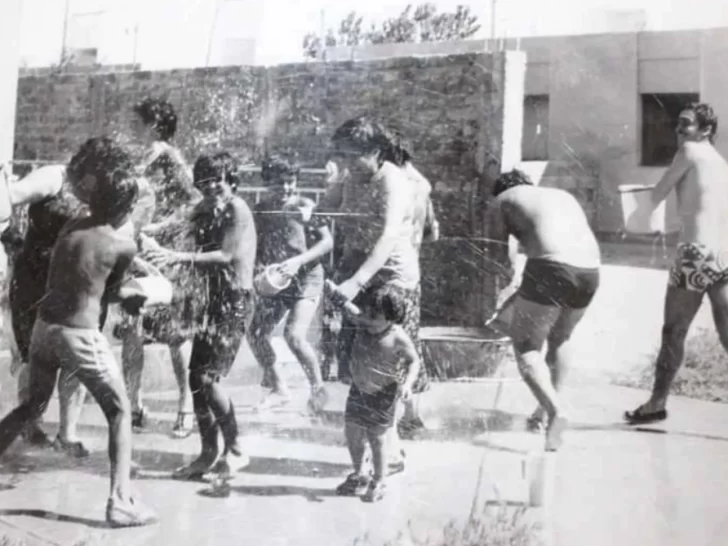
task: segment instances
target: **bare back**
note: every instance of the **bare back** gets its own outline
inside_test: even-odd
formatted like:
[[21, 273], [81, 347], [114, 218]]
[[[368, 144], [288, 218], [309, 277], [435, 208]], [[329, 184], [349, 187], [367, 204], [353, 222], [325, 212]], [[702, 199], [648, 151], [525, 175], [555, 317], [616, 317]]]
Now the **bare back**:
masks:
[[546, 259], [578, 267], [589, 268], [599, 267], [600, 261], [600, 252], [598, 244], [580, 204], [570, 193], [559, 189], [524, 185], [513, 187], [502, 193], [496, 198], [500, 213], [510, 235], [516, 237], [529, 258], [537, 258]]
[[131, 238], [107, 224], [101, 224], [93, 216], [70, 221], [62, 231], [52, 253], [45, 295], [40, 305], [40, 316], [45, 322], [78, 328], [97, 329], [107, 287], [121, 281], [124, 272], [131, 262], [136, 251], [135, 241]]
[[728, 164], [710, 142], [685, 142], [681, 160], [686, 162], [684, 175], [676, 185], [678, 211], [681, 221], [681, 242], [702, 244], [713, 250], [728, 250], [728, 175]]

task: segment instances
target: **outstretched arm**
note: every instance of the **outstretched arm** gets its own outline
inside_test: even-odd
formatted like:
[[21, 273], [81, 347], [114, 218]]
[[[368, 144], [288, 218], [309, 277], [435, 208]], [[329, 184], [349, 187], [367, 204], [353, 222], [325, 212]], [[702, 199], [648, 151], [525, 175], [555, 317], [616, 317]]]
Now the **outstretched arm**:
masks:
[[65, 177], [66, 167], [61, 165], [49, 165], [37, 169], [33, 171], [20, 180], [7, 182], [10, 201], [12, 205], [29, 205], [43, 200], [56, 195], [60, 192]]
[[656, 186], [652, 189], [651, 198], [651, 204], [655, 207], [665, 200], [669, 194], [677, 184], [685, 175], [691, 166], [692, 162], [688, 145], [684, 145], [679, 148], [674, 157], [672, 162]]
[[158, 267], [169, 263], [188, 263], [192, 265], [221, 264], [230, 264], [234, 262], [245, 262], [251, 255], [255, 257], [256, 239], [254, 221], [251, 212], [244, 203], [236, 203], [233, 207], [233, 212], [231, 220], [225, 228], [221, 249], [204, 252], [173, 252], [163, 249], [148, 251], [148, 260]]

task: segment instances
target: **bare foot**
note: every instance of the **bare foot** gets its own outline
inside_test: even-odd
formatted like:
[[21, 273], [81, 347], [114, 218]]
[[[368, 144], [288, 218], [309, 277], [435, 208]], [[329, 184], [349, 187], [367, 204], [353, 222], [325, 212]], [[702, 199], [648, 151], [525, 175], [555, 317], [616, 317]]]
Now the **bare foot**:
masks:
[[290, 394], [286, 391], [279, 390], [277, 391], [273, 391], [263, 398], [263, 400], [255, 407], [254, 411], [259, 412], [278, 407], [285, 406], [290, 403]]
[[563, 442], [563, 433], [568, 427], [568, 419], [561, 415], [556, 415], [551, 419], [546, 432], [545, 451], [558, 451]]
[[542, 432], [546, 429], [547, 423], [547, 415], [545, 411], [540, 405], [531, 415], [526, 421], [526, 429], [530, 432], [534, 432], [538, 433]]

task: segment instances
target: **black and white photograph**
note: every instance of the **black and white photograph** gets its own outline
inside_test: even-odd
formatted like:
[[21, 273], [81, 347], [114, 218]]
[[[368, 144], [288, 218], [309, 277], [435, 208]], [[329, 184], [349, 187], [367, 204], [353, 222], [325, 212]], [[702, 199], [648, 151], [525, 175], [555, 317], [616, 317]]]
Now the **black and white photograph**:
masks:
[[721, 0], [40, 0], [1, 0], [0, 22], [0, 546], [714, 546], [728, 542], [728, 356], [728, 7]]

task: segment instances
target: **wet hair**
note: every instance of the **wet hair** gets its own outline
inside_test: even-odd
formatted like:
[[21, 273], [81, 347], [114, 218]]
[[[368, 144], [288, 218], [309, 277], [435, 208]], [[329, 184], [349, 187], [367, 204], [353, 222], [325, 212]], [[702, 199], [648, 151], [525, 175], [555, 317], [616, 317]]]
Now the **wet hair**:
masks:
[[684, 106], [683, 111], [688, 110], [694, 112], [699, 129], [702, 130], [709, 129], [708, 138], [712, 144], [714, 141], [718, 126], [718, 119], [714, 112], [712, 107], [706, 103], [692, 102]]
[[280, 177], [284, 175], [292, 175], [297, 176], [300, 172], [300, 167], [298, 163], [293, 160], [290, 160], [279, 155], [273, 155], [265, 157], [261, 165], [261, 176], [264, 181], [268, 182], [275, 181]]
[[377, 122], [364, 115], [347, 120], [336, 129], [332, 137], [332, 142], [335, 146], [343, 142], [353, 144], [356, 149], [366, 153], [378, 151], [380, 162], [388, 161], [396, 165], [401, 166], [412, 159], [411, 154], [401, 145], [401, 137]]
[[229, 152], [224, 151], [211, 155], [201, 155], [196, 161], [193, 168], [193, 174], [194, 184], [197, 189], [203, 186], [210, 180], [223, 181], [230, 185], [233, 190], [236, 190], [240, 183], [238, 171], [239, 166], [238, 163]]
[[175, 135], [177, 127], [177, 116], [171, 103], [161, 99], [148, 98], [134, 105], [133, 110], [139, 117], [145, 125], [152, 126], [155, 130], [160, 140], [167, 141], [171, 140]]
[[512, 171], [501, 174], [496, 180], [491, 194], [496, 197], [503, 192], [516, 186], [527, 185], [533, 186], [533, 183], [528, 175], [522, 171], [514, 168]]
[[67, 170], [79, 179], [86, 175], [94, 175], [95, 183], [89, 197], [89, 207], [94, 215], [104, 219], [110, 219], [121, 214], [126, 214], [130, 212], [137, 200], [139, 192], [139, 186], [135, 176], [133, 163], [129, 155], [117, 144], [106, 138], [95, 138], [87, 141], [72, 159]]
[[85, 175], [92, 175], [97, 179], [113, 178], [118, 176], [125, 177], [130, 175], [134, 168], [133, 161], [125, 149], [108, 137], [94, 137], [84, 142], [68, 163], [67, 170], [68, 176], [78, 181]]
[[390, 285], [386, 285], [367, 289], [365, 299], [367, 303], [365, 307], [367, 311], [377, 313], [381, 312], [387, 321], [401, 325], [405, 322], [407, 308], [405, 299], [401, 289]]

